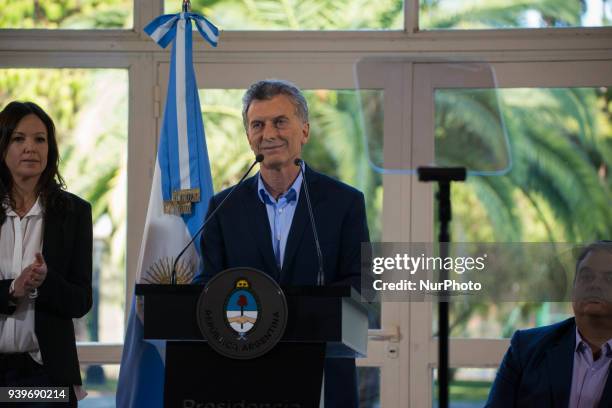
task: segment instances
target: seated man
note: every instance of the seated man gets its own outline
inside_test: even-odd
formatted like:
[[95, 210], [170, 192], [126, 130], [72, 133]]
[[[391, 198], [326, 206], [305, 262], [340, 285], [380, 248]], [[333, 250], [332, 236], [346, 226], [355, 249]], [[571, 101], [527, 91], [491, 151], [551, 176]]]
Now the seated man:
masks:
[[607, 408], [612, 407], [612, 378], [610, 374], [612, 355], [612, 241], [600, 241], [586, 247], [578, 258], [573, 290], [573, 308], [575, 317], [550, 326], [517, 331], [512, 338], [510, 347], [501, 364], [486, 406], [491, 408], [506, 407], [532, 407]]
[[[263, 155], [259, 173], [245, 182], [214, 216], [204, 231], [201, 243], [203, 267], [202, 281], [206, 282], [217, 273], [231, 267], [252, 267], [266, 272], [280, 284], [289, 286], [316, 285], [319, 263], [307, 208], [304, 185], [308, 187], [312, 202], [312, 209], [321, 247], [325, 284], [336, 285], [350, 285], [359, 290], [361, 282], [361, 242], [369, 242], [364, 196], [356, 189], [315, 171], [304, 164], [304, 177], [295, 162], [302, 155], [302, 148], [309, 139], [308, 109], [305, 98], [297, 87], [289, 82], [277, 80], [265, 80], [253, 84], [247, 91], [243, 99], [243, 117], [247, 141], [254, 153]], [[354, 359], [326, 359], [324, 370], [325, 380], [325, 408], [357, 408], [358, 404], [356, 368]], [[231, 189], [227, 189], [211, 198], [208, 214], [213, 212]]]

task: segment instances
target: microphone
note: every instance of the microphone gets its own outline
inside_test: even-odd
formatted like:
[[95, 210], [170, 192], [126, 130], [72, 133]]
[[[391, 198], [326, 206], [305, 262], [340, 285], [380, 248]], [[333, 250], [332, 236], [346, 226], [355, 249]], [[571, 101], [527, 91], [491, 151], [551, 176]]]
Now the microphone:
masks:
[[299, 168], [302, 175], [303, 181], [302, 186], [303, 184], [307, 204], [310, 222], [312, 229], [314, 237], [315, 245], [317, 253], [319, 267], [317, 275], [317, 286], [323, 286], [325, 277], [323, 267], [323, 257], [317, 232], [314, 217], [305, 173], [301, 164], [304, 162], [299, 158], [295, 158], [294, 164]]
[[176, 286], [176, 266], [178, 261], [189, 247], [195, 240], [203, 230], [206, 225], [219, 210], [227, 200], [242, 183], [257, 163], [261, 163], [264, 159], [264, 155], [260, 153], [256, 155], [255, 160], [244, 174], [240, 180], [230, 191], [223, 199], [217, 207], [213, 211], [204, 221], [202, 225], [194, 235], [187, 245], [183, 248], [175, 259], [172, 269], [171, 276], [171, 284]]

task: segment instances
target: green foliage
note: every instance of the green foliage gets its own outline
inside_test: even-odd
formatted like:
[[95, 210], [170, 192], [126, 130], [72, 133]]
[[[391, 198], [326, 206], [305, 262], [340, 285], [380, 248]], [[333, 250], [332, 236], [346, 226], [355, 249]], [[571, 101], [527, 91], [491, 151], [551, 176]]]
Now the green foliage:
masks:
[[[478, 197], [480, 206], [460, 207], [453, 234], [471, 242], [476, 237], [490, 241], [506, 242], [539, 240], [555, 242], [582, 242], [610, 237], [612, 233], [612, 198], [609, 170], [612, 165], [607, 148], [612, 138], [612, 121], [601, 111], [603, 95], [596, 89], [516, 89], [498, 91], [504, 103], [503, 113], [510, 140], [510, 155], [513, 159], [513, 167], [505, 177], [473, 177], [463, 186], [459, 185], [454, 188], [455, 201], [463, 201], [473, 193]], [[495, 121], [494, 100], [461, 91], [449, 91], [436, 98], [436, 128], [437, 160], [449, 165], [466, 165], [469, 169], [484, 170], [488, 161], [499, 162], [500, 151], [495, 152], [494, 144], [504, 145], [499, 129], [499, 120]], [[473, 230], [475, 223], [482, 226], [484, 222], [491, 224], [490, 236], [485, 236]], [[534, 230], [534, 225], [539, 226], [542, 234]], [[493, 169], [505, 167], [497, 164]]]
[[[451, 369], [451, 379], [449, 386], [449, 399], [454, 403], [467, 402], [466, 406], [480, 406], [486, 402], [493, 381], [461, 380], [453, 379], [454, 375], [452, 375], [458, 369]], [[434, 407], [436, 403], [438, 395], [438, 383], [436, 379], [434, 383], [434, 388], [432, 393], [434, 398]]]
[[202, 113], [204, 117], [204, 124], [213, 180], [214, 190], [218, 192], [236, 183], [253, 161], [253, 155], [249, 147], [241, 116], [241, 106], [242, 90], [204, 90], [199, 92], [202, 103]]
[[[307, 1], [293, 0], [193, 0], [191, 3], [193, 12], [198, 12], [206, 16], [222, 29], [242, 30], [255, 29], [278, 30], [337, 30], [360, 29], [400, 29], [403, 25], [403, 2], [399, 0], [382, 0], [375, 2], [368, 0], [355, 0], [340, 2], [334, 2], [327, 0], [311, 0]], [[172, 0], [165, 0], [165, 9], [167, 13], [177, 12], [181, 9], [179, 2]]]
[[132, 27], [133, 1], [127, 0], [0, 0], [0, 28], [63, 28], [78, 29], [127, 28]]
[[359, 102], [356, 92], [319, 90], [310, 92], [307, 97], [310, 109], [311, 131], [311, 140], [304, 150], [304, 158], [322, 171], [355, 187], [364, 193], [371, 237], [374, 241], [381, 238], [382, 182], [380, 175], [372, 171], [367, 161], [362, 126], [358, 116]]
[[420, 15], [420, 27], [427, 29], [474, 29], [497, 28], [526, 27], [527, 12], [539, 12], [542, 27], [581, 26], [580, 18], [583, 12], [580, 1], [547, 0], [467, 0], [458, 2], [442, 0], [421, 0]]
[[33, 101], [52, 114], [56, 127], [56, 131], [60, 144], [75, 124], [75, 113], [84, 100], [86, 91], [86, 76], [82, 70], [64, 69], [47, 70], [31, 69], [2, 69], [2, 75], [0, 75], [0, 101], [2, 105], [12, 100]]

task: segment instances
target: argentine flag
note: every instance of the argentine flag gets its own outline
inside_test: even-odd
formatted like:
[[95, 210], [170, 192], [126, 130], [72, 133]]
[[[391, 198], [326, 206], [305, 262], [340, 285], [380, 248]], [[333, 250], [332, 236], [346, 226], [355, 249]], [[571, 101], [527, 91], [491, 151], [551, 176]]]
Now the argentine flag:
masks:
[[[206, 214], [208, 201], [213, 193], [212, 181], [196, 80], [192, 59], [192, 23], [198, 31], [212, 46], [217, 46], [219, 31], [215, 26], [202, 16], [192, 13], [161, 15], [145, 27], [145, 32], [163, 48], [173, 41], [167, 97], [143, 238], [138, 263], [138, 283], [169, 283], [173, 259], [195, 234]], [[142, 309], [135, 300], [131, 308], [124, 344], [116, 400], [117, 407], [141, 407], [154, 408], [163, 406], [164, 364], [165, 342], [153, 343], [143, 341]], [[194, 273], [199, 267], [199, 244], [197, 239], [177, 264], [177, 283], [190, 283]]]

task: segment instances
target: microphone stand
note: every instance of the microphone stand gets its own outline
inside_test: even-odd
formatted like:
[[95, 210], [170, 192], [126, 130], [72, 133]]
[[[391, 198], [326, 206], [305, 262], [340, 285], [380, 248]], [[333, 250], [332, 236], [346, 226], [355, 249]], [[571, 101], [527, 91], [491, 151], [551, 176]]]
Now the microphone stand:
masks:
[[240, 180], [230, 191], [213, 211], [213, 212], [209, 214], [202, 224], [202, 225], [187, 244], [181, 251], [175, 259], [173, 265], [171, 273], [171, 285], [176, 285], [176, 266], [178, 261], [189, 247], [199, 235], [212, 217], [213, 217], [226, 201], [242, 183], [251, 171], [256, 164], [262, 162], [264, 158], [264, 155], [260, 153], [256, 157], [254, 161], [249, 168], [244, 174]]
[[[434, 167], [417, 167], [419, 181], [426, 182], [438, 182], [438, 192], [436, 196], [438, 202], [438, 216], [440, 225], [438, 241], [439, 245], [440, 258], [445, 259], [448, 254], [448, 245], [443, 244], [451, 242], [449, 228], [452, 217], [450, 191], [451, 181], [464, 181], [468, 175], [465, 167], [446, 168]], [[449, 303], [449, 291], [442, 291], [438, 306], [438, 321], [439, 331], [438, 338], [439, 342], [438, 355], [438, 408], [448, 408], [449, 404]], [[444, 282], [448, 277], [449, 271], [443, 266], [440, 272], [439, 282]]]
[[324, 286], [324, 280], [325, 278], [323, 266], [323, 258], [313, 213], [307, 182], [306, 178], [305, 173], [302, 167], [303, 160], [297, 157], [294, 162], [294, 163], [299, 169], [302, 175], [303, 180], [302, 185], [304, 189], [307, 205], [310, 222], [313, 232], [319, 267], [317, 275], [317, 286]]

